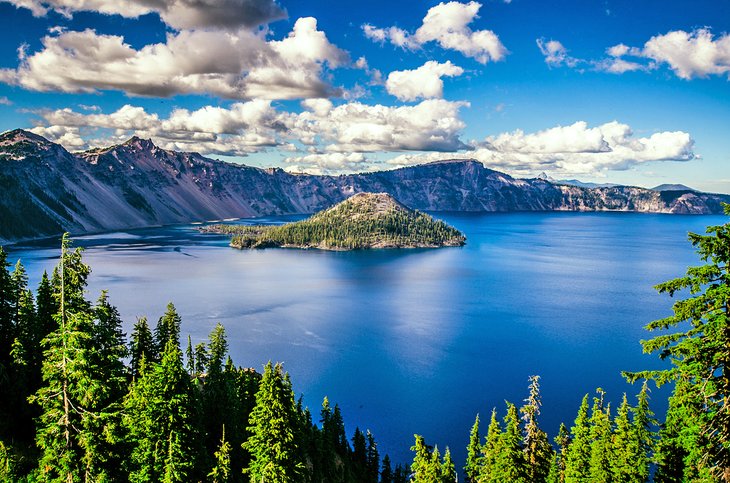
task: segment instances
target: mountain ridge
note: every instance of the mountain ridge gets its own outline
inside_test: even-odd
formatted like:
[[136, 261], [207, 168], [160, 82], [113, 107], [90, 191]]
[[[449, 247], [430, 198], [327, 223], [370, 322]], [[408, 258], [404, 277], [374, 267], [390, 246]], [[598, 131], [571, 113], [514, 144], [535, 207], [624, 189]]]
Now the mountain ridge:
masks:
[[63, 232], [86, 233], [208, 220], [294, 214], [310, 214], [331, 206], [359, 192], [385, 192], [407, 206], [422, 211], [468, 211], [472, 212], [515, 211], [632, 211], [666, 213], [721, 213], [721, 202], [730, 202], [730, 196], [693, 192], [660, 192], [642, 188], [621, 186], [590, 189], [558, 184], [540, 179], [520, 179], [488, 168], [476, 160], [451, 160], [383, 171], [334, 176], [291, 174], [279, 168], [265, 169], [210, 159], [197, 153], [186, 153], [162, 149], [149, 140], [134, 137], [122, 144], [75, 153], [28, 131], [15, 130], [0, 134], [0, 243], [57, 235]]

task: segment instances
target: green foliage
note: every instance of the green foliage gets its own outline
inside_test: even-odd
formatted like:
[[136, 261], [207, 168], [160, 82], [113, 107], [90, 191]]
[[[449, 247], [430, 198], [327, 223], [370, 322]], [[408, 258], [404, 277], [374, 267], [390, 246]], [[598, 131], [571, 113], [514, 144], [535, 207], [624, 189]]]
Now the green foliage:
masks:
[[251, 461], [245, 470], [252, 482], [283, 483], [303, 481], [304, 469], [304, 462], [297, 459], [298, 450], [294, 429], [297, 425], [297, 416], [292, 389], [288, 374], [285, 374], [280, 363], [273, 365], [270, 361], [265, 367], [259, 390], [256, 395], [256, 404], [249, 418], [249, 437], [242, 447], [251, 454]]
[[141, 371], [143, 364], [148, 365], [155, 361], [156, 349], [151, 330], [150, 329], [146, 317], [139, 317], [134, 326], [131, 338], [130, 355], [131, 353], [130, 370], [132, 377], [136, 379], [141, 375]]
[[195, 446], [196, 429], [195, 424], [196, 415], [191, 381], [183, 366], [180, 350], [173, 340], [169, 338], [160, 363], [154, 363], [134, 382], [126, 399], [124, 424], [128, 432], [133, 447], [130, 460], [130, 481], [135, 482], [158, 481], [188, 481], [192, 475], [196, 457]]
[[479, 415], [477, 414], [474, 424], [470, 432], [469, 443], [467, 447], [467, 458], [464, 470], [468, 481], [474, 483], [477, 481], [479, 473], [479, 465], [481, 457], [481, 449], [479, 429]]
[[[685, 276], [662, 283], [654, 287], [660, 292], [673, 296], [681, 292], [688, 292], [689, 297], [674, 302], [672, 315], [649, 323], [646, 328], [651, 331], [661, 331], [660, 335], [642, 342], [645, 353], [658, 352], [661, 359], [669, 360], [672, 365], [669, 369], [626, 374], [631, 381], [643, 378], [653, 379], [659, 385], [669, 382], [675, 383], [663, 436], [675, 441], [666, 441], [659, 446], [659, 478], [678, 473], [679, 469], [672, 455], [667, 454], [665, 450], [673, 448], [683, 453], [683, 479], [701, 477], [710, 472], [723, 481], [730, 482], [730, 222], [723, 225], [707, 227], [706, 235], [690, 233], [689, 238], [705, 265], [688, 268]], [[725, 204], [725, 213], [730, 215], [730, 205]], [[661, 469], [664, 464], [672, 464], [674, 468]]]
[[520, 410], [524, 424], [524, 436], [523, 440], [525, 460], [525, 475], [528, 482], [545, 482], [549, 474], [554, 452], [551, 446], [546, 432], [539, 428], [536, 418], [540, 415], [541, 401], [539, 387], [539, 376], [530, 376], [529, 396], [524, 405]]
[[612, 435], [612, 429], [610, 413], [610, 405], [604, 405], [604, 399], [605, 393], [600, 387], [597, 391], [599, 397], [594, 397], [594, 402], [590, 422], [590, 470], [591, 481], [602, 482], [610, 482], [612, 477], [611, 462], [613, 458], [611, 445]]
[[578, 483], [586, 481], [590, 478], [591, 443], [589, 419], [588, 414], [588, 395], [586, 394], [582, 400], [577, 416], [571, 430], [572, 440], [568, 449], [565, 460], [565, 483]]
[[222, 430], [222, 434], [219, 448], [218, 449], [215, 454], [215, 465], [208, 475], [210, 479], [211, 483], [227, 483], [230, 481], [231, 473], [231, 463], [230, 458], [231, 446], [225, 438], [225, 426]]
[[322, 248], [327, 249], [359, 249], [377, 247], [409, 247], [413, 246], [432, 247], [448, 245], [453, 246], [463, 245], [465, 238], [458, 230], [421, 212], [408, 210], [389, 197], [383, 199], [386, 195], [360, 194], [329, 209], [302, 221], [276, 226], [217, 225], [205, 228], [209, 231], [233, 235], [231, 245], [240, 248], [261, 248], [286, 246]]

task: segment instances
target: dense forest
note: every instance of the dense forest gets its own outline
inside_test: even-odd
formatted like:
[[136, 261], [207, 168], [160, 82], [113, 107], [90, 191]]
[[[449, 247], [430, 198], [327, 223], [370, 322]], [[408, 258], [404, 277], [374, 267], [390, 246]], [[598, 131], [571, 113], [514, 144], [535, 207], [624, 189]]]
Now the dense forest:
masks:
[[[28, 288], [28, 277], [19, 261], [11, 271], [5, 252], [0, 249], [0, 481], [57, 482], [295, 482], [382, 482], [455, 483], [461, 470], [469, 482], [597, 482], [730, 482], [730, 225], [709, 227], [706, 234], [689, 234], [704, 265], [689, 268], [685, 276], [657, 285], [659, 293], [688, 295], [674, 302], [672, 316], [649, 323], [647, 329], [659, 335], [642, 343], [646, 352], [656, 352], [667, 362], [667, 369], [624, 374], [630, 382], [644, 381], [633, 405], [625, 394], [615, 411], [599, 388], [594, 397], [584, 396], [571, 428], [562, 425], [553, 440], [538, 426], [541, 409], [539, 377], [530, 376], [527, 397], [520, 408], [508, 402], [502, 416], [494, 409], [484, 435], [477, 416], [470, 434], [465, 436], [468, 455], [464, 468], [457, 468], [449, 450], [428, 445], [422, 436], [415, 435], [411, 465], [394, 465], [386, 454], [381, 460], [374, 434], [357, 428], [348, 440], [340, 408], [325, 399], [316, 416], [294, 396], [291, 380], [280, 364], [267, 363], [262, 372], [234, 365], [229, 356], [224, 327], [217, 325], [206, 342], [181, 350], [181, 319], [171, 303], [152, 330], [146, 319], [138, 319], [127, 342], [118, 312], [104, 291], [93, 304], [85, 296], [90, 267], [84, 264], [81, 249], [71, 250], [64, 236], [60, 261], [50, 277], [44, 274], [35, 293]], [[674, 386], [664, 422], [656, 421], [649, 406], [649, 381]]]
[[408, 209], [386, 194], [361, 193], [304, 220], [279, 226], [214, 225], [205, 228], [206, 231], [233, 235], [231, 245], [237, 248], [295, 247], [329, 249], [344, 249], [459, 246], [465, 243], [464, 235], [451, 226], [424, 213]]

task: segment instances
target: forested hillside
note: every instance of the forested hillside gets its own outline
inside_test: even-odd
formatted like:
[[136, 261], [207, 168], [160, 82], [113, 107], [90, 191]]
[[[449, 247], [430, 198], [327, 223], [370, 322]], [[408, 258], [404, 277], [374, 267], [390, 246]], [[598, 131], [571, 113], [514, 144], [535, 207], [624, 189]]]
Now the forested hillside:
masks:
[[435, 220], [429, 215], [411, 210], [386, 193], [360, 193], [338, 204], [307, 219], [278, 226], [251, 225], [213, 225], [206, 227], [202, 231], [232, 234], [231, 246], [238, 248], [292, 247], [343, 250], [374, 248], [432, 248], [446, 246], [462, 246], [466, 239], [461, 232], [441, 221]]

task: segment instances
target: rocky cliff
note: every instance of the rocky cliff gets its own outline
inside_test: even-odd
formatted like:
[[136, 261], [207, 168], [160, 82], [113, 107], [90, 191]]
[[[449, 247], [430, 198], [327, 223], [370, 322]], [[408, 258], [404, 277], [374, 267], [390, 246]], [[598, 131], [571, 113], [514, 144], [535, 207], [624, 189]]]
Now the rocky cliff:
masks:
[[553, 210], [592, 211], [610, 210], [673, 213], [721, 213], [721, 202], [730, 202], [730, 196], [700, 193], [686, 190], [662, 192], [640, 188], [620, 186], [591, 189], [559, 184], [542, 179], [517, 179], [485, 167], [477, 161], [463, 160], [446, 161], [388, 171], [338, 176], [293, 175], [278, 169], [261, 169], [209, 159], [195, 153], [182, 153], [160, 149], [148, 140], [133, 138], [121, 145], [72, 154], [59, 145], [27, 131], [17, 130], [0, 134], [0, 242], [54, 235], [67, 231], [78, 233], [227, 218], [317, 212], [360, 192], [386, 192], [413, 209], [436, 211], [549, 211]]

